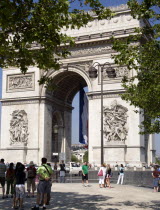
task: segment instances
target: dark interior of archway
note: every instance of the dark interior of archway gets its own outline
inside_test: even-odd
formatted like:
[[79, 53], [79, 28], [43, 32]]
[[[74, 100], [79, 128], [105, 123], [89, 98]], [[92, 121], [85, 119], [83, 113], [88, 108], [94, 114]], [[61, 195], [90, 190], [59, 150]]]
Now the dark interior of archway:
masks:
[[53, 97], [65, 102], [69, 103], [71, 104], [73, 99], [75, 95], [80, 89], [81, 88], [83, 88], [87, 86], [87, 84], [83, 77], [80, 75], [74, 72], [69, 71], [65, 71], [67, 72], [60, 73], [56, 76], [53, 79], [54, 89], [52, 93]]

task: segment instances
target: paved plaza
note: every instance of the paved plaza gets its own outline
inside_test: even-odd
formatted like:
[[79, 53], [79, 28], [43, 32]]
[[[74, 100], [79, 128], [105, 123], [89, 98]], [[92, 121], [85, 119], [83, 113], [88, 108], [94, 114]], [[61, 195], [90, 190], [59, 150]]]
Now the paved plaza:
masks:
[[[52, 187], [52, 196], [51, 205], [46, 208], [49, 209], [60, 209], [64, 210], [79, 209], [81, 210], [86, 209], [100, 209], [117, 210], [121, 209], [125, 210], [144, 209], [142, 210], [160, 209], [160, 193], [154, 193], [152, 189], [148, 188], [137, 187], [126, 185], [119, 185], [113, 184], [111, 189], [107, 188], [99, 188], [97, 184], [91, 184], [90, 187], [84, 187], [79, 183], [68, 183], [62, 184], [58, 183], [54, 183]], [[12, 209], [11, 206], [11, 198], [7, 198], [9, 199], [0, 200], [0, 210], [8, 210]], [[25, 198], [25, 209], [30, 209], [31, 206], [35, 204], [35, 198]]]

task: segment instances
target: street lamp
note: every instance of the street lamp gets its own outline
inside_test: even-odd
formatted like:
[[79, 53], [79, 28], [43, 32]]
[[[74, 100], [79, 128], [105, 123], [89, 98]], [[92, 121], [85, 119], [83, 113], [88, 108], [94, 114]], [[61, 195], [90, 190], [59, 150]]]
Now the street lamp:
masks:
[[106, 72], [108, 76], [108, 78], [114, 78], [116, 77], [116, 73], [114, 68], [112, 68], [110, 63], [109, 62], [103, 63], [105, 64], [101, 64], [97, 62], [93, 64], [89, 69], [89, 77], [92, 78], [97, 78], [97, 71], [96, 67], [98, 67], [98, 71], [100, 68], [101, 72], [101, 164], [105, 163], [104, 162], [103, 145], [103, 72], [105, 67], [107, 66], [106, 71]]
[[58, 143], [58, 130], [59, 128], [57, 124], [56, 123], [53, 127], [53, 136], [52, 149], [52, 153], [53, 161], [58, 162], [59, 155], [59, 151], [57, 150], [59, 150]]

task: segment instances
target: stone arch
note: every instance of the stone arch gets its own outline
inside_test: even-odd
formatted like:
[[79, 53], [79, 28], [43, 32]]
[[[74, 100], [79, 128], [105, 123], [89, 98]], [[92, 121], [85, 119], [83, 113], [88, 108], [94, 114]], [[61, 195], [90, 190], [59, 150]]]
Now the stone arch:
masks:
[[[72, 65], [68, 65], [67, 68], [58, 70], [59, 71], [52, 71], [48, 72], [47, 76], [52, 78], [53, 79], [53, 83], [55, 82], [57, 84], [59, 79], [59, 83], [60, 81], [61, 83], [62, 79], [64, 84], [64, 80], [70, 77], [70, 79], [76, 77], [78, 82], [81, 83], [82, 87], [88, 86], [87, 87], [89, 92], [92, 91], [92, 87], [91, 78], [90, 80], [89, 76], [86, 71], [85, 72], [82, 68]], [[66, 96], [66, 98], [69, 97], [69, 94], [74, 95], [76, 94], [74, 93], [80, 89], [81, 88], [76, 85], [76, 87], [73, 87], [68, 90], [68, 92]], [[43, 86], [41, 94], [41, 96], [45, 96], [47, 91], [45, 87]], [[66, 101], [67, 103], [67, 98]], [[73, 86], [73, 83], [72, 84]]]

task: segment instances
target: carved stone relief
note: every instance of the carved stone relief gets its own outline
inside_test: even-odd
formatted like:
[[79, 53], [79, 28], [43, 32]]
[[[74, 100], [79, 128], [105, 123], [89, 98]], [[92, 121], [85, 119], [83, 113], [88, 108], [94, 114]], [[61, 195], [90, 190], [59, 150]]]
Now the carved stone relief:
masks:
[[104, 137], [106, 138], [106, 142], [117, 141], [125, 141], [128, 133], [127, 122], [127, 117], [128, 117], [127, 113], [128, 109], [125, 107], [119, 104], [118, 104], [116, 100], [115, 100], [111, 103], [110, 107], [104, 107]]
[[34, 75], [32, 72], [31, 74], [21, 75], [23, 74], [15, 75], [8, 75], [8, 82], [7, 80], [8, 88], [7, 87], [8, 91], [12, 91], [25, 90], [33, 90], [34, 88]]
[[[129, 71], [126, 66], [119, 67], [119, 66], [114, 67], [113, 65], [113, 67], [115, 70], [116, 74], [116, 78], [120, 78], [125, 76], [128, 77], [129, 77]], [[105, 70], [103, 72], [103, 79], [105, 80], [109, 80], [108, 76]]]
[[82, 58], [82, 56], [98, 54], [105, 54], [103, 53], [107, 54], [115, 51], [113, 49], [112, 51], [112, 46], [110, 45], [106, 45], [108, 46], [103, 46], [89, 47], [91, 46], [87, 47], [84, 47], [80, 49], [76, 48], [76, 49], [71, 50], [71, 56], [68, 57], [76, 57], [81, 56]]
[[12, 118], [10, 122], [10, 143], [11, 145], [19, 143], [21, 144], [24, 143], [22, 144], [27, 144], [28, 142], [28, 134], [29, 136], [28, 129], [28, 122], [27, 113], [23, 110], [16, 110], [11, 114]]

